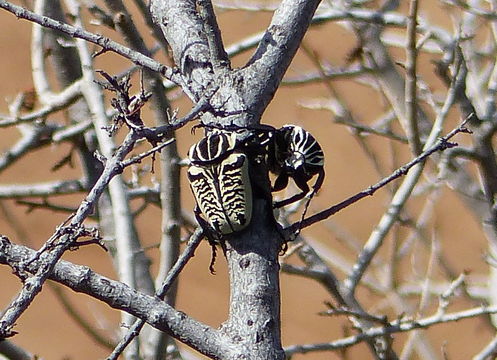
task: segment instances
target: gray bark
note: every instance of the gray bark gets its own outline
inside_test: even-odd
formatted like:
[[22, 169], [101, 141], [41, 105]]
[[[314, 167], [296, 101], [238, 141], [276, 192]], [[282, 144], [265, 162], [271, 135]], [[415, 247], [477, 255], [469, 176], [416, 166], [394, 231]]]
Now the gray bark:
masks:
[[[210, 101], [211, 110], [200, 118], [203, 124], [221, 126], [234, 125], [244, 128], [259, 124], [262, 114], [274, 95], [310, 23], [319, 1], [283, 1], [274, 16], [255, 53], [244, 68], [231, 70], [224, 58], [225, 52], [208, 4], [202, 4], [202, 16], [197, 12], [195, 1], [187, 0], [156, 1], [151, 1], [151, 11], [155, 20], [161, 27], [166, 39], [170, 45], [175, 63], [181, 70], [185, 85], [182, 90], [196, 103], [208, 88], [215, 86], [219, 88]], [[267, 173], [255, 181], [262, 189], [254, 200], [254, 215], [248, 229], [227, 239], [226, 244], [226, 255], [229, 269], [231, 291], [229, 316], [220, 329], [223, 336], [222, 359], [284, 359], [284, 354], [281, 346], [280, 327], [279, 276], [278, 253], [281, 247], [281, 242], [271, 210]], [[204, 18], [209, 18], [206, 25], [201, 22]], [[258, 174], [262, 169], [251, 169]]]

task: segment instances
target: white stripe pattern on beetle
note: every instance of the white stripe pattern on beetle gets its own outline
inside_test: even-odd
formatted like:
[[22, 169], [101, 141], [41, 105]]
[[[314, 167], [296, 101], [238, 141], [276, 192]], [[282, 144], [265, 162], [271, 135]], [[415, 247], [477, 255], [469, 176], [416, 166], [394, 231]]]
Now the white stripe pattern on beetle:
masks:
[[[280, 207], [288, 205], [302, 198], [307, 195], [311, 197], [319, 190], [323, 183], [325, 174], [324, 169], [324, 154], [322, 148], [314, 137], [307, 131], [300, 126], [292, 125], [285, 125], [274, 132], [273, 141], [270, 145], [268, 152], [268, 163], [271, 171], [277, 175], [277, 177], [273, 186], [273, 191], [280, 191], [287, 187], [289, 178], [293, 179], [295, 183], [302, 192], [288, 199], [275, 203], [275, 207]], [[312, 190], [309, 189], [308, 181], [317, 174], [318, 176]]]
[[295, 172], [301, 165], [305, 174], [312, 176], [316, 174], [318, 170], [324, 166], [324, 154], [318, 142], [309, 132], [298, 126], [292, 125], [286, 125], [277, 131], [282, 131], [289, 146], [289, 157], [285, 161], [285, 166], [294, 170]]
[[249, 224], [252, 216], [252, 190], [250, 182], [248, 166], [248, 157], [237, 148], [236, 133], [213, 132], [191, 147], [188, 154], [190, 165], [188, 169], [188, 178], [199, 209], [211, 227], [220, 234], [225, 235], [242, 230]]

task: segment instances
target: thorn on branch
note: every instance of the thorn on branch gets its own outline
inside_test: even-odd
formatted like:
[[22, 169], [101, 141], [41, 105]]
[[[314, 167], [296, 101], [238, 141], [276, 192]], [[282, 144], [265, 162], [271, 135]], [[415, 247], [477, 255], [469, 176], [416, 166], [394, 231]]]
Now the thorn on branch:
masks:
[[1, 341], [7, 338], [12, 337], [18, 334], [19, 333], [11, 329], [17, 324], [14, 324], [4, 329], [0, 332], [0, 341]]
[[440, 151], [444, 151], [444, 150], [458, 146], [458, 143], [453, 142], [449, 142], [449, 141], [443, 138], [439, 138], [439, 144], [440, 142], [439, 149]]
[[[70, 248], [71, 251], [79, 249], [79, 247], [92, 244], [96, 244], [100, 247], [107, 252], [108, 250], [103, 242], [102, 243], [103, 238], [101, 237], [98, 229], [93, 227], [89, 228], [82, 226], [77, 226], [73, 231], [72, 235], [74, 238], [73, 242]], [[90, 238], [87, 240], [77, 241], [81, 237]]]
[[107, 161], [107, 158], [102, 154], [97, 150], [94, 151], [94, 155], [95, 159], [97, 159], [104, 167]]

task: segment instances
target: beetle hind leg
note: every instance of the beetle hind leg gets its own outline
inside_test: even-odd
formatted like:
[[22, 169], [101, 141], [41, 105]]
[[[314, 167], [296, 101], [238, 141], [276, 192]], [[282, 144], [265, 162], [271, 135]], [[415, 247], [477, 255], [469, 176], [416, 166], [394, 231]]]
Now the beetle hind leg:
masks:
[[215, 230], [211, 226], [201, 215], [200, 207], [196, 206], [194, 211], [195, 217], [197, 221], [204, 231], [206, 237], [209, 244], [211, 248], [211, 260], [209, 266], [209, 270], [211, 274], [215, 275], [215, 271], [214, 267], [217, 257], [217, 253], [216, 244], [220, 243], [221, 241], [216, 234]]

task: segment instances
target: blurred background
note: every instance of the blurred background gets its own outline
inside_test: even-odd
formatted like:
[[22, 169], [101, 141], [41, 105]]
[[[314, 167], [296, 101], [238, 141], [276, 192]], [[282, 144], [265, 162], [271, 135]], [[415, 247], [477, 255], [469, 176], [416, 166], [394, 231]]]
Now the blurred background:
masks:
[[[372, 135], [339, 123], [330, 108], [339, 103], [350, 111], [355, 121], [366, 126], [374, 126], [391, 106], [369, 77], [336, 76], [327, 81], [302, 81], [304, 75], [319, 72], [316, 62], [338, 69], [347, 69], [358, 63], [353, 55], [360, 45], [349, 25], [336, 21], [326, 21], [312, 26], [274, 99], [263, 116], [263, 122], [278, 127], [284, 124], [300, 125], [313, 134], [324, 148], [326, 159], [326, 180], [318, 196], [311, 201], [309, 215], [335, 204], [375, 183], [413, 157], [405, 144], [386, 137]], [[424, 229], [429, 243], [416, 239], [408, 224], [398, 223], [388, 236], [369, 275], [372, 283], [422, 286], [428, 277], [433, 285], [449, 283], [437, 264], [441, 257], [457, 275], [467, 270], [475, 290], [480, 283], [483, 290], [488, 269], [484, 259], [488, 247], [479, 222], [451, 190], [442, 183], [436, 196], [429, 200], [420, 187], [406, 205], [406, 212], [417, 218], [431, 203]], [[92, 339], [74, 320], [66, 309], [75, 308], [108, 339], [116, 342], [120, 313], [85, 295], [77, 294], [52, 283], [47, 285], [14, 327], [18, 334], [11, 341], [44, 359], [98, 359], [107, 357], [110, 350]], [[304, 230], [303, 235], [320, 253], [340, 280], [345, 276], [344, 270], [355, 261], [357, 250], [365, 243], [389, 204], [393, 191], [400, 185], [398, 180], [374, 195], [354, 204], [327, 220]], [[329, 342], [354, 333], [345, 316], [325, 317], [317, 314], [327, 309], [324, 302], [334, 302], [330, 295], [313, 280], [281, 273], [283, 345]], [[180, 276], [176, 308], [216, 328], [227, 317], [229, 294], [225, 258], [218, 256], [215, 276], [208, 271], [211, 253], [208, 244], [201, 245]], [[18, 94], [33, 89], [30, 54], [31, 24], [0, 9], [0, 114], [8, 114], [10, 105]], [[66, 213], [25, 206], [14, 199], [0, 198], [0, 232], [14, 242], [38, 249], [66, 217]], [[78, 160], [55, 171], [50, 169], [70, 152], [70, 144], [62, 143], [37, 149], [0, 172], [0, 186], [37, 183], [59, 179], [80, 178], [81, 170]], [[422, 333], [439, 359], [467, 359], [479, 352], [492, 337], [494, 332], [487, 319], [478, 318], [434, 327]], [[275, 1], [214, 1], [225, 45], [230, 46], [253, 34], [263, 31], [270, 22]], [[398, 300], [396, 292], [379, 293], [370, 286], [360, 286], [357, 296], [368, 311], [394, 319], [403, 313], [391, 303], [403, 303], [412, 314], [431, 315], [438, 307], [436, 290], [421, 308], [419, 290]], [[156, 273], [161, 214], [157, 206], [149, 205], [137, 218], [139, 236]], [[65, 260], [88, 266], [107, 277], [116, 278], [110, 255], [97, 246], [86, 246], [64, 255]], [[452, 33], [461, 9], [437, 1], [420, 1], [419, 15], [429, 23]], [[438, 52], [422, 51], [418, 66], [420, 82], [435, 98], [443, 100], [448, 88], [434, 74], [434, 62], [443, 56]], [[20, 288], [20, 282], [7, 266], [0, 266], [0, 306], [3, 310]], [[354, 359], [371, 357], [365, 345], [359, 344], [345, 353], [331, 352], [296, 355], [294, 359]], [[130, 62], [109, 52], [96, 57], [96, 68], [118, 75], [130, 67]], [[189, 147], [202, 136], [201, 131], [191, 136], [193, 122], [177, 132], [177, 143], [180, 156], [184, 158]], [[7, 150], [21, 138], [17, 127], [1, 127], [0, 132], [0, 153]], [[409, 253], [398, 264], [392, 277], [382, 270], [393, 254], [402, 244], [409, 247]], [[181, 115], [187, 113], [193, 104], [177, 89], [169, 92], [173, 107]], [[185, 212], [192, 213], [193, 200], [183, 171], [181, 197]], [[449, 308], [454, 311], [476, 306], [478, 300], [456, 295]], [[56, 198], [56, 205], [75, 208], [86, 194], [80, 193]], [[398, 64], [398, 71], [404, 75], [405, 48], [389, 46], [390, 55]], [[122, 42], [118, 34], [88, 20], [87, 29]], [[444, 125], [446, 133], [457, 126], [462, 117], [454, 107]], [[233, 66], [243, 66], [255, 49], [250, 49], [233, 57]], [[394, 347], [400, 353], [409, 338], [407, 334], [396, 334]], [[143, 22], [131, 0], [128, 5], [138, 27], [145, 29]], [[393, 27], [386, 32], [394, 39], [405, 37], [405, 28]], [[453, 140], [463, 145], [470, 143], [470, 136], [462, 133]], [[64, 113], [50, 114], [49, 121], [64, 123]], [[406, 16], [408, 3], [402, 1], [395, 13]], [[157, 181], [155, 174], [147, 173], [142, 180], [150, 185]], [[393, 120], [390, 130], [403, 136], [401, 127]], [[380, 4], [369, 1], [364, 7], [376, 10]], [[139, 80], [135, 74], [132, 89], [139, 90]], [[469, 165], [467, 170], [477, 178], [477, 168]], [[301, 264], [297, 258], [289, 257], [286, 261], [291, 264]], [[430, 176], [436, 174], [436, 165], [430, 164]], [[147, 122], [149, 111], [145, 109], [142, 118]], [[141, 167], [151, 167], [151, 161], [147, 159]], [[289, 217], [297, 220], [301, 209]], [[488, 30], [482, 25], [482, 39]], [[141, 204], [136, 200], [133, 205], [137, 210]], [[421, 358], [414, 353], [406, 358]], [[197, 354], [191, 354], [192, 358], [204, 358]], [[409, 246], [405, 240], [414, 236]], [[30, 6], [30, 1], [18, 3]], [[63, 306], [61, 298], [69, 303]], [[290, 187], [288, 194], [297, 189]]]

